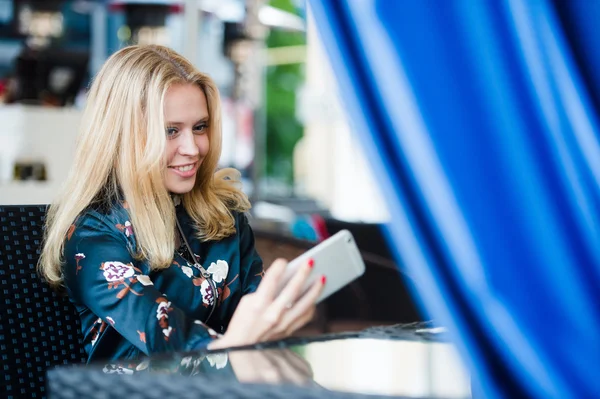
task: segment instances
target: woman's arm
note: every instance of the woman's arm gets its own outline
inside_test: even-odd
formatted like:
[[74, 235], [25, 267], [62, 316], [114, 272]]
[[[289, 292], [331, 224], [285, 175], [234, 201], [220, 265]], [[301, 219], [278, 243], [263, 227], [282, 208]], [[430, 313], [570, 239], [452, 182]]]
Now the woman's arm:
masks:
[[189, 349], [208, 344], [215, 334], [204, 325], [187, 318], [182, 311], [173, 305], [168, 298], [156, 289], [148, 276], [148, 270], [132, 257], [128, 249], [128, 242], [124, 234], [106, 218], [89, 212], [71, 233], [65, 243], [65, 259], [64, 272], [65, 282], [73, 298], [78, 302], [86, 306], [97, 316], [111, 325], [116, 331], [146, 354], [165, 351]]
[[243, 213], [238, 213], [238, 230], [240, 246], [240, 273], [243, 295], [255, 292], [264, 275], [264, 266], [261, 258], [255, 248], [255, 240], [253, 231], [248, 222], [247, 216]]

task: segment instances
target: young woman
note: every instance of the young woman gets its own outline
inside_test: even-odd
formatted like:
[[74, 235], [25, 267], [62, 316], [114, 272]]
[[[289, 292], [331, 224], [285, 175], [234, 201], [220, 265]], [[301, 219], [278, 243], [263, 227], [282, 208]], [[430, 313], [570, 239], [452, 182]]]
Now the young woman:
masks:
[[313, 264], [309, 262], [281, 289], [285, 260], [275, 261], [264, 276], [262, 262], [255, 250], [253, 234], [244, 213], [251, 206], [239, 187], [238, 173], [234, 170], [216, 170], [221, 148], [220, 94], [211, 79], [198, 71], [185, 59], [170, 49], [159, 46], [133, 46], [122, 49], [110, 57], [95, 78], [89, 93], [73, 166], [61, 193], [49, 209], [40, 271], [52, 285], [64, 287], [80, 316], [87, 359], [131, 359], [161, 351], [194, 349], [207, 346], [212, 349], [244, 345], [287, 336], [310, 320], [315, 310], [315, 302], [325, 283], [324, 277], [303, 294], [302, 289]]

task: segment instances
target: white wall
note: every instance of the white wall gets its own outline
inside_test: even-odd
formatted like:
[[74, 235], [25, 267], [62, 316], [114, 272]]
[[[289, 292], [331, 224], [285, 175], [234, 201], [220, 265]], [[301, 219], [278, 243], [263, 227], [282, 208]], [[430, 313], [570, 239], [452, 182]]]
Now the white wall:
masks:
[[[0, 107], [0, 204], [43, 204], [51, 202], [67, 175], [71, 165], [74, 153], [76, 137], [82, 111], [74, 108], [49, 108], [34, 106], [10, 105]], [[32, 181], [18, 182], [12, 180], [15, 161], [42, 161], [46, 166], [47, 181], [43, 182]]]
[[389, 215], [373, 174], [365, 156], [357, 139], [351, 130], [341, 102], [339, 98], [334, 75], [321, 42], [317, 34], [313, 20], [309, 17], [307, 25], [307, 47], [306, 84], [299, 97], [300, 108], [299, 117], [305, 124], [304, 139], [297, 145], [294, 162], [295, 177], [299, 190], [328, 206], [334, 217], [342, 220], [370, 222], [385, 222], [389, 220]]
[[[12, 105], [8, 106], [0, 106], [0, 204], [45, 204], [52, 201], [69, 172], [75, 150], [76, 139], [82, 111], [75, 108], [49, 108], [34, 106]], [[41, 161], [46, 165], [47, 181], [43, 182], [33, 181], [12, 181], [15, 161]], [[232, 121], [232, 111], [224, 107], [223, 124], [225, 140], [232, 145], [224, 146], [222, 158], [231, 163], [235, 162], [236, 148], [235, 127]]]

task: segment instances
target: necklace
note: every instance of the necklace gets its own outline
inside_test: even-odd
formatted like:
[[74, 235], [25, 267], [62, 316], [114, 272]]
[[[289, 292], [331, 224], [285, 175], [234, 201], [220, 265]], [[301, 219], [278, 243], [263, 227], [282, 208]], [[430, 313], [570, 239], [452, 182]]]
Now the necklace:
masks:
[[[205, 270], [197, 264], [198, 260], [195, 255], [188, 250], [188, 249], [181, 233], [178, 228], [177, 233], [179, 237], [180, 244], [176, 251], [183, 259], [187, 261], [188, 265], [194, 267], [202, 273]], [[205, 277], [203, 273], [204, 278]]]
[[183, 254], [179, 253], [190, 263], [193, 264], [194, 267], [200, 271], [202, 276], [207, 279], [211, 281], [211, 274], [206, 271], [199, 263], [192, 251], [190, 246], [184, 234], [178, 219], [176, 217], [176, 222], [178, 230], [180, 235], [180, 239], [184, 246], [184, 252], [187, 252], [188, 257], [186, 258]]
[[[177, 217], [175, 218], [180, 237], [180, 239], [184, 245], [184, 252], [188, 253], [189, 257], [191, 257], [191, 263], [195, 268], [199, 270], [201, 274], [209, 284], [213, 293], [213, 301], [211, 309], [207, 318], [204, 322], [208, 322], [214, 311], [217, 303], [216, 298], [217, 292], [216, 283], [212, 279], [212, 275], [206, 271], [198, 262], [195, 257], [187, 240], [183, 233], [181, 226]], [[185, 259], [187, 258], [182, 254], [180, 254]]]

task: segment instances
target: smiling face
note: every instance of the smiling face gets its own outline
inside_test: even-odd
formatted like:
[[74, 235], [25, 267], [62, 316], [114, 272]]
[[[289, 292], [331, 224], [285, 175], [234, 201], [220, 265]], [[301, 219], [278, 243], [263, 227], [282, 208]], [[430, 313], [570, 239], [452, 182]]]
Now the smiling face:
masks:
[[206, 98], [204, 93], [198, 86], [190, 84], [177, 84], [169, 88], [165, 96], [164, 115], [167, 140], [165, 154], [167, 168], [164, 180], [165, 186], [170, 193], [183, 194], [191, 191], [195, 184], [197, 172], [209, 150], [209, 139], [208, 130], [209, 116]]

